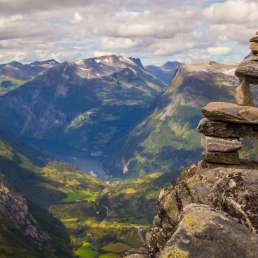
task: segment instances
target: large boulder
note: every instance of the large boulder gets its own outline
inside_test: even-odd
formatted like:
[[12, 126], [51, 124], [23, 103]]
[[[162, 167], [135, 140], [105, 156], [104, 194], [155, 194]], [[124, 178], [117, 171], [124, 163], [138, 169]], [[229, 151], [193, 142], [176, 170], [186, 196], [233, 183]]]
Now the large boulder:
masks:
[[178, 257], [187, 258], [189, 257], [194, 258], [225, 258], [223, 257], [232, 258], [237, 258], [241, 257], [250, 258], [255, 258], [258, 254], [258, 239], [256, 234], [251, 232], [244, 226], [238, 223], [232, 218], [223, 213], [215, 211], [208, 206], [200, 204], [190, 204], [184, 208], [182, 218], [179, 223], [176, 231], [166, 244], [165, 248], [163, 249], [158, 257], [163, 258], [173, 257], [174, 258]]
[[258, 164], [254, 163], [250, 163], [243, 165], [234, 166], [220, 165], [208, 165], [202, 162], [198, 164], [190, 166], [182, 171], [181, 175], [175, 183], [170, 187], [161, 191], [159, 198], [159, 202], [153, 226], [146, 235], [146, 246], [149, 252], [149, 257], [169, 257], [174, 258], [179, 257], [204, 258], [208, 257], [213, 258], [225, 257], [230, 258], [241, 257], [250, 258], [258, 257], [258, 237], [257, 233], [258, 227]]
[[241, 106], [233, 103], [221, 102], [212, 102], [203, 107], [202, 110], [204, 116], [213, 121], [223, 121], [236, 123], [251, 124], [258, 124], [258, 108], [254, 107], [246, 106]]

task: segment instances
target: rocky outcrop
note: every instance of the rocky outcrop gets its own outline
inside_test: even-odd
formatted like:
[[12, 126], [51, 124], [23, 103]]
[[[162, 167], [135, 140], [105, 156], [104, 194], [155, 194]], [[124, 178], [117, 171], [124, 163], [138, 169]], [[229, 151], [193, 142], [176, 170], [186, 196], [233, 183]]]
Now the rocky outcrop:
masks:
[[[159, 256], [164, 258], [171, 257], [232, 257], [257, 257], [257, 238], [241, 225], [236, 223], [233, 219], [228, 217], [221, 212], [217, 212], [205, 205], [191, 204], [184, 208], [181, 220], [176, 231], [170, 239]], [[238, 243], [233, 248], [232, 247], [232, 243]]]
[[208, 257], [220, 258], [225, 257], [231, 258], [236, 257], [257, 257], [258, 253], [258, 237], [257, 233], [258, 227], [258, 164], [243, 164], [238, 166], [214, 165], [209, 165], [205, 168], [206, 163], [200, 163], [187, 168], [181, 173], [181, 177], [170, 187], [161, 191], [156, 215], [153, 226], [147, 233], [145, 237], [147, 254], [141, 254], [141, 257], [159, 257], [164, 258], [189, 257], [193, 258]]

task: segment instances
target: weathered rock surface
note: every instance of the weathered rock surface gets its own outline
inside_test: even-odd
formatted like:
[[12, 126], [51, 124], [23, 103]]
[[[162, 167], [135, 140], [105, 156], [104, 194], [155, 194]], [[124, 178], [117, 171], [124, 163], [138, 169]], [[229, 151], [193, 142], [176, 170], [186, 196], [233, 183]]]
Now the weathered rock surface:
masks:
[[250, 89], [250, 86], [248, 82], [244, 79], [242, 79], [240, 85], [236, 88], [236, 92], [235, 96], [236, 102], [238, 105], [250, 106], [254, 106], [254, 104], [252, 96]]
[[241, 106], [233, 103], [221, 102], [212, 102], [203, 107], [202, 110], [203, 114], [209, 119], [213, 121], [223, 121], [236, 123], [253, 124], [258, 124], [258, 108], [254, 107], [246, 106]]
[[[258, 240], [256, 235], [251, 233], [246, 227], [236, 222], [234, 219], [227, 217], [227, 215], [220, 212], [217, 212], [208, 206], [199, 204], [190, 204], [184, 208], [181, 220], [176, 231], [168, 241], [164, 249], [159, 256], [160, 258], [174, 257], [209, 258], [228, 257], [232, 258], [247, 257], [257, 257], [257, 248]], [[232, 247], [232, 243], [237, 243]]]
[[198, 131], [202, 134], [209, 136], [225, 138], [240, 138], [250, 136], [248, 137], [258, 138], [258, 125], [230, 123], [215, 121], [208, 120], [207, 118], [203, 118], [200, 122], [198, 126]]
[[258, 163], [250, 163], [248, 164], [235, 166], [217, 165], [193, 165], [187, 168], [181, 173], [181, 177], [170, 187], [161, 191], [157, 211], [157, 215], [160, 219], [159, 225], [154, 225], [146, 235], [146, 245], [149, 251], [149, 257], [159, 257], [163, 258], [167, 257], [216, 258], [234, 258], [240, 257], [251, 258], [258, 257], [258, 237], [257, 233], [258, 227]]
[[242, 142], [236, 139], [227, 139], [214, 137], [206, 136], [202, 136], [202, 145], [204, 148], [206, 152], [222, 152], [224, 153], [237, 151], [241, 149], [242, 147]]
[[218, 152], [207, 152], [203, 154], [203, 159], [206, 161], [210, 163], [223, 164], [234, 165], [238, 165], [241, 163], [240, 160], [238, 152], [230, 152], [226, 153]]
[[245, 60], [241, 62], [237, 69], [235, 73], [237, 77], [241, 78], [245, 78], [249, 83], [258, 83], [258, 65], [257, 56], [253, 55], [249, 55]]

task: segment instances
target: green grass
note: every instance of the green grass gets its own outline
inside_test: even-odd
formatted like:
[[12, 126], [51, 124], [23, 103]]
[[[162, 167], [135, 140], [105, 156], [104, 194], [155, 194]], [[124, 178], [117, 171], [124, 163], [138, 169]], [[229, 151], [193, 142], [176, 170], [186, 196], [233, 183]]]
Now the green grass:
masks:
[[79, 257], [80, 258], [97, 258], [97, 252], [94, 250], [93, 250], [86, 246], [83, 246], [81, 247], [75, 251], [75, 255]]
[[[35, 203], [43, 209], [47, 209], [51, 213], [64, 225], [70, 238], [74, 254], [81, 258], [118, 257], [127, 249], [140, 247], [141, 243], [137, 233], [138, 226], [147, 226], [151, 223], [154, 212], [154, 203], [160, 186], [157, 186], [155, 182], [160, 179], [161, 173], [155, 173], [147, 175], [142, 178], [123, 180], [117, 180], [107, 183], [85, 173], [83, 173], [67, 165], [56, 162], [51, 162], [43, 167], [36, 166], [27, 156], [18, 152], [7, 144], [2, 144], [2, 147], [5, 151], [5, 162], [1, 162], [0, 171], [9, 178], [19, 190], [22, 189], [24, 197]], [[9, 160], [6, 154], [6, 149], [11, 149], [15, 159]], [[43, 215], [42, 220], [46, 220]], [[60, 238], [64, 236], [59, 234]]]
[[88, 201], [92, 201], [92, 202], [96, 201], [98, 194], [98, 193], [85, 190], [82, 191], [70, 192], [67, 193], [67, 197], [63, 200], [66, 202], [81, 201], [83, 200]]

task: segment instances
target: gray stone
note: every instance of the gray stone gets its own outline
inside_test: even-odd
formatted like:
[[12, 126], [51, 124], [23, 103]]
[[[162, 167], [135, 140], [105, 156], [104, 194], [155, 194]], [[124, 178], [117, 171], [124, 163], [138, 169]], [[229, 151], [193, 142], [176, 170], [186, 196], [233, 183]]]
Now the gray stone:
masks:
[[206, 136], [203, 135], [202, 138], [202, 144], [206, 152], [222, 152], [224, 153], [237, 151], [241, 149], [242, 147], [242, 142], [236, 139], [227, 139], [214, 137]]
[[232, 165], [240, 165], [241, 163], [240, 161], [238, 152], [237, 151], [235, 152], [230, 152], [226, 153], [218, 152], [205, 152], [203, 155], [204, 160], [209, 163], [223, 164]]
[[202, 108], [202, 113], [203, 111], [204, 116], [213, 121], [223, 121], [236, 123], [249, 124], [258, 124], [258, 108], [254, 107], [246, 106], [241, 106], [233, 103], [221, 102], [212, 102]]
[[206, 118], [203, 118], [200, 122], [197, 129], [202, 134], [207, 135], [205, 136], [210, 136], [222, 138], [234, 138], [238, 139], [244, 137], [249, 137], [258, 138], [258, 125], [244, 124], [227, 123], [227, 122], [212, 121]]

